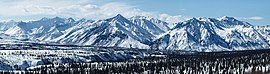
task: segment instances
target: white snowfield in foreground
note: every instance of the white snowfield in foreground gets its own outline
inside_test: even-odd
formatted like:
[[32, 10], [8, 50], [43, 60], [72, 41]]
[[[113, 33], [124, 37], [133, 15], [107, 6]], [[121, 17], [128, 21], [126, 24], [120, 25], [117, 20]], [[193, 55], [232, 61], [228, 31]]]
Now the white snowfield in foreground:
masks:
[[101, 61], [111, 61], [124, 60], [130, 58], [142, 58], [147, 55], [141, 54], [128, 54], [128, 52], [120, 51], [107, 52], [107, 51], [94, 52], [87, 50], [1, 50], [0, 53], [0, 70], [24, 70], [30, 67], [34, 67], [39, 65], [52, 64], [60, 64], [69, 63], [82, 62]]

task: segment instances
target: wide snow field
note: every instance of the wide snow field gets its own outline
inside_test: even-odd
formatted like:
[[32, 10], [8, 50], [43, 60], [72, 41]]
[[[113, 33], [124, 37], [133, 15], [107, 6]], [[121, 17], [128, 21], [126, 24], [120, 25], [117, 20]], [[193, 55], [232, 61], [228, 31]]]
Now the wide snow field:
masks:
[[119, 51], [99, 51], [81, 50], [1, 50], [0, 53], [0, 70], [24, 70], [30, 67], [39, 66], [37, 65], [54, 64], [72, 63], [77, 62], [82, 62], [101, 61], [109, 61], [124, 60], [130, 58], [143, 58], [143, 54], [129, 54], [129, 52]]

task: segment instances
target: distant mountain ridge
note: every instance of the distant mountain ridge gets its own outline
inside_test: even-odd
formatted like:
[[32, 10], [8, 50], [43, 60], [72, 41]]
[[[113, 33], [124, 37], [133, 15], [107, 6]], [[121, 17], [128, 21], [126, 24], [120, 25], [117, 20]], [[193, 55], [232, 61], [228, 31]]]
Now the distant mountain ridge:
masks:
[[[265, 49], [270, 47], [270, 26], [254, 26], [247, 22], [238, 20], [232, 17], [225, 16], [220, 18], [193, 18], [189, 20], [177, 23], [175, 23], [173, 28], [169, 28], [167, 22], [152, 18], [151, 17], [137, 16], [129, 18], [126, 18], [119, 14], [114, 17], [102, 20], [87, 20], [85, 19], [75, 20], [72, 18], [62, 18], [58, 17], [52, 18], [42, 18], [41, 20], [26, 22], [17, 22], [13, 21], [5, 22], [0, 22], [0, 36], [2, 41], [24, 41], [36, 43], [47, 43], [79, 45], [86, 45], [114, 47], [138, 48], [143, 49], [177, 50], [198, 51], [206, 52], [217, 51], [249, 50], [258, 49]], [[13, 38], [8, 38], [7, 36], [11, 36]]]
[[[230, 17], [222, 17], [221, 19], [207, 18], [193, 18], [184, 22], [179, 23], [169, 32], [168, 32], [163, 36], [157, 39], [155, 43], [156, 43], [155, 48], [164, 49], [181, 49], [193, 51], [224, 51], [241, 50], [245, 50], [250, 49], [248, 50], [257, 49], [262, 49], [269, 48], [269, 44], [266, 37], [269, 37], [267, 36], [262, 36], [262, 33], [255, 29], [256, 26], [253, 26], [246, 22], [240, 21], [234, 18]], [[269, 33], [269, 30], [268, 32], [265, 33]]]

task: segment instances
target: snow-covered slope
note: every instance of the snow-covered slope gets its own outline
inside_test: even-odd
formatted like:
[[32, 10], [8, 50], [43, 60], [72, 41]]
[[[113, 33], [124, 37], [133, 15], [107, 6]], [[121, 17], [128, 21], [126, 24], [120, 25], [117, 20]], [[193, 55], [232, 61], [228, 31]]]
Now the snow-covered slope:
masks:
[[[270, 26], [253, 26], [247, 22], [241, 21], [234, 18], [225, 16], [220, 18], [193, 18], [189, 20], [182, 22], [176, 23], [176, 26], [171, 29], [168, 26], [169, 24], [163, 21], [149, 17], [139, 16], [132, 17], [128, 19], [119, 14], [117, 16], [110, 18], [102, 20], [87, 20], [85, 19], [75, 20], [71, 18], [61, 18], [57, 17], [53, 18], [42, 18], [41, 20], [26, 22], [14, 22], [16, 21], [2, 22], [0, 24], [0, 33], [3, 33], [5, 35], [12, 36], [15, 40], [19, 41], [23, 40], [24, 41], [32, 42], [33, 41], [38, 43], [42, 42], [49, 43], [68, 44], [77, 45], [89, 45], [98, 46], [117, 47], [135, 48], [150, 49], [168, 49], [177, 50], [200, 51], [226, 51], [254, 49], [262, 49], [269, 48], [270, 40]], [[6, 37], [1, 40], [5, 40]]]
[[160, 20], [148, 17], [141, 16], [138, 16], [130, 18], [130, 21], [134, 23], [135, 25], [139, 25], [141, 27], [145, 29], [152, 34], [157, 36], [158, 35], [162, 34], [163, 33], [164, 33], [170, 29], [168, 26], [168, 23], [164, 22]]
[[[71, 18], [66, 19], [57, 17], [53, 18], [42, 18], [42, 19], [37, 21], [23, 22], [17, 22], [17, 23], [13, 25], [15, 26], [11, 26], [3, 32], [6, 34], [13, 35], [13, 36], [17, 36], [24, 39], [35, 39], [43, 41], [50, 41], [50, 40], [60, 36], [63, 35], [63, 31], [73, 26], [74, 26], [75, 21]], [[3, 27], [1, 26], [1, 28], [5, 28]]]
[[270, 25], [266, 25], [268, 26], [255, 26], [255, 29], [265, 38], [269, 45], [270, 43]]
[[0, 32], [6, 31], [7, 30], [12, 27], [17, 26], [15, 25], [19, 23], [17, 22], [16, 22], [12, 20], [11, 21], [5, 22], [0, 22]]
[[115, 17], [103, 20], [98, 20], [94, 22], [90, 22], [79, 27], [73, 27], [67, 30], [66, 34], [62, 35], [61, 37], [57, 38], [57, 42], [58, 41], [65, 44], [67, 43], [85, 45], [103, 46], [114, 47], [121, 47], [136, 48], [140, 48], [149, 49], [149, 42], [150, 44], [152, 40], [151, 40], [154, 36], [146, 30], [143, 28], [139, 26], [134, 24], [119, 14], [120, 15], [115, 16]]
[[21, 44], [34, 43], [41, 42], [37, 40], [26, 39], [22, 39], [16, 36], [12, 36], [7, 34], [1, 33], [0, 34], [0, 45], [3, 44]]
[[[28, 68], [35, 67], [43, 65], [53, 64], [57, 64], [76, 63], [83, 63], [99, 61], [119, 61], [136, 58], [143, 58], [148, 57], [149, 54], [145, 53], [133, 52], [133, 54], [128, 51], [113, 51], [110, 49], [106, 49], [107, 51], [100, 51], [82, 50], [77, 49], [75, 50], [1, 50], [0, 53], [0, 70], [25, 70]], [[104, 50], [106, 50], [105, 49], [101, 49]]]
[[252, 26], [249, 23], [240, 21], [231, 17], [223, 17], [219, 19], [209, 18], [194, 18], [184, 22], [179, 23], [169, 32], [156, 40], [154, 45], [152, 46], [161, 49], [172, 49], [180, 50], [201, 51], [228, 51], [237, 50], [258, 49], [262, 49], [269, 48], [269, 45], [263, 36]]

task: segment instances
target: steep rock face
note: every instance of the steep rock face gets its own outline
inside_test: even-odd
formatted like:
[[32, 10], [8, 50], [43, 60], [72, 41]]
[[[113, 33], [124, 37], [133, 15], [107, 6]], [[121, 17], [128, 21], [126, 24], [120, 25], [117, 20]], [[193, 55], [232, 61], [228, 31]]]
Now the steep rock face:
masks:
[[179, 23], [169, 32], [155, 41], [157, 43], [153, 45], [154, 48], [165, 49], [183, 50], [192, 51], [228, 51], [237, 50], [256, 49], [269, 48], [269, 44], [266, 42], [264, 37], [253, 28], [254, 27], [249, 24], [250, 23], [242, 22], [231, 17], [222, 17], [221, 19], [207, 18], [194, 18], [184, 22], [180, 23]]

